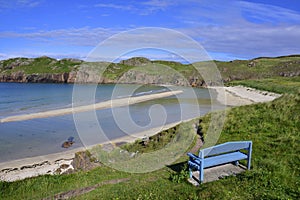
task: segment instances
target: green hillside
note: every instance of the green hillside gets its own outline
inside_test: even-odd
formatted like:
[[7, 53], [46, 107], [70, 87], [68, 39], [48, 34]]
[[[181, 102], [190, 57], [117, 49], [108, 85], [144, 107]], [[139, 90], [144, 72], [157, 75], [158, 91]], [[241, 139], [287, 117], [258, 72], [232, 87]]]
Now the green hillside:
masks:
[[[300, 75], [300, 55], [294, 55], [292, 56], [285, 56], [273, 58], [258, 58], [250, 60], [236, 60], [227, 62], [221, 61], [214, 61], [220, 72], [225, 83], [238, 80], [252, 80], [282, 77], [295, 77]], [[124, 75], [126, 80], [127, 73], [130, 71], [132, 76], [138, 76], [139, 74], [148, 75], [153, 75], [157, 74], [161, 75], [162, 82], [167, 76], [165, 75], [171, 76], [169, 72], [166, 75], [166, 68], [174, 74], [178, 74], [186, 78], [191, 84], [195, 78], [198, 80], [196, 85], [201, 86], [201, 81], [203, 81], [200, 74], [195, 68], [195, 66], [200, 66], [200, 72], [202, 67], [207, 62], [203, 62], [191, 64], [183, 64], [178, 62], [166, 61], [151, 61], [145, 58], [138, 57], [122, 61], [119, 63], [108, 63], [104, 73], [104, 77], [110, 80], [117, 82], [120, 77]], [[38, 74], [54, 74], [76, 72], [84, 62], [76, 59], [64, 59], [58, 60], [47, 57], [41, 57], [37, 58], [16, 58], [0, 61], [0, 76], [10, 75], [16, 73], [24, 73], [25, 75]], [[103, 64], [103, 62], [99, 62], [99, 66]], [[97, 66], [97, 62], [92, 65]], [[154, 84], [158, 80], [153, 80]], [[172, 78], [179, 77], [174, 75]], [[145, 66], [153, 66], [152, 68]], [[155, 70], [151, 69], [155, 67]]]
[[27, 58], [16, 58], [0, 61], [0, 73], [3, 74], [10, 74], [14, 72], [22, 71], [26, 74], [43, 73], [64, 73], [69, 72], [73, 70], [76, 70], [76, 66], [78, 67], [82, 62], [82, 61], [74, 59], [65, 59], [57, 60], [49, 57], [43, 56], [44, 57], [33, 58], [35, 59]]

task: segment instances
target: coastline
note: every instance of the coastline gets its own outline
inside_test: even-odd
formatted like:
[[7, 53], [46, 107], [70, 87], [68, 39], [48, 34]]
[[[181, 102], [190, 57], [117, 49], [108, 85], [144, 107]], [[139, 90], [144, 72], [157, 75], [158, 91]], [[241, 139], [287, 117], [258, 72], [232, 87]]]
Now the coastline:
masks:
[[116, 145], [122, 143], [130, 143], [143, 138], [152, 136], [162, 131], [166, 130], [179, 124], [185, 121], [193, 120], [191, 119], [188, 120], [180, 121], [164, 125], [163, 127], [157, 127], [141, 132], [119, 138], [106, 142], [86, 147], [82, 147], [58, 153], [50, 154], [22, 159], [5, 162], [0, 163], [0, 181], [6, 181], [10, 182], [36, 176], [43, 175], [47, 174], [52, 175], [56, 174], [58, 169], [61, 169], [62, 165], [69, 166], [60, 172], [60, 175], [70, 169], [74, 169], [71, 164], [76, 152], [85, 151], [95, 146], [101, 145], [110, 144]]
[[[58, 169], [63, 165], [67, 165], [70, 167], [65, 169], [62, 173], [72, 168], [71, 163], [75, 153], [79, 151], [83, 151], [90, 147], [83, 147], [74, 149], [59, 153], [23, 159], [0, 163], [0, 181], [14, 181], [19, 180], [30, 177], [47, 174], [55, 174], [57, 169]], [[281, 95], [270, 92], [258, 90], [251, 88], [240, 86], [235, 86], [233, 87], [210, 87], [207, 89], [214, 89], [217, 93], [217, 101], [224, 105], [231, 106], [239, 106], [252, 104], [256, 103], [272, 101], [277, 98], [281, 96]], [[137, 133], [113, 140], [109, 142], [113, 144], [124, 143], [128, 143], [133, 142], [138, 139], [141, 139], [146, 136], [148, 137], [156, 134], [164, 130], [168, 129], [181, 123], [182, 121], [171, 123], [159, 128], [153, 128], [149, 130], [143, 132]], [[137, 103], [135, 100], [129, 102], [127, 97], [127, 101], [123, 99], [118, 99], [123, 101], [122, 103], [130, 104]], [[162, 93], [158, 94], [154, 94], [158, 97], [155, 98], [163, 98]], [[144, 98], [139, 98], [138, 100], [146, 101]], [[149, 94], [146, 100], [150, 100]], [[173, 91], [171, 95], [176, 95]], [[116, 106], [120, 106], [120, 104], [115, 104]], [[176, 91], [179, 93], [182, 91]], [[110, 102], [109, 106], [112, 106]], [[108, 144], [106, 142], [102, 144]]]

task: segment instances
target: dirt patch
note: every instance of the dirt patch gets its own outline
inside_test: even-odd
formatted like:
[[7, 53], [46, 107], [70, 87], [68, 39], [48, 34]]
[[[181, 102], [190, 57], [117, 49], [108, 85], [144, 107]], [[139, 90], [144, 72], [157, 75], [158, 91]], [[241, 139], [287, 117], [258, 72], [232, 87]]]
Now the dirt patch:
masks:
[[54, 199], [56, 200], [60, 199], [60, 200], [64, 199], [68, 199], [74, 197], [90, 192], [101, 186], [111, 184], [117, 184], [122, 182], [126, 182], [130, 180], [129, 178], [126, 178], [122, 179], [116, 179], [104, 181], [95, 185], [86, 187], [73, 190], [72, 190], [65, 192], [57, 194], [52, 197], [48, 197], [41, 200], [50, 200]]
[[191, 148], [189, 152], [194, 153], [192, 154], [198, 155], [200, 149], [203, 145], [203, 143], [199, 135], [195, 136], [197, 137], [196, 142], [196, 144]]

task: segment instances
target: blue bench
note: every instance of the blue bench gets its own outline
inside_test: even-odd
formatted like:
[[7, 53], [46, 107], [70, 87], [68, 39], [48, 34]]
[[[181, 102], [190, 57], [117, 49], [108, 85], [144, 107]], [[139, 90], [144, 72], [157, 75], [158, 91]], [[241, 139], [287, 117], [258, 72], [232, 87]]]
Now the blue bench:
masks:
[[[229, 163], [233, 163], [238, 166], [240, 160], [247, 160], [247, 169], [250, 170], [251, 161], [252, 145], [252, 141], [238, 141], [236, 142], [229, 142], [221, 144], [211, 147], [200, 150], [199, 157], [191, 153], [188, 153], [189, 159], [188, 164], [189, 168], [190, 178], [192, 178], [193, 174], [193, 170], [199, 171], [199, 180], [201, 184], [204, 179], [204, 168], [207, 168], [220, 165]], [[241, 152], [241, 150], [245, 150], [245, 152]]]

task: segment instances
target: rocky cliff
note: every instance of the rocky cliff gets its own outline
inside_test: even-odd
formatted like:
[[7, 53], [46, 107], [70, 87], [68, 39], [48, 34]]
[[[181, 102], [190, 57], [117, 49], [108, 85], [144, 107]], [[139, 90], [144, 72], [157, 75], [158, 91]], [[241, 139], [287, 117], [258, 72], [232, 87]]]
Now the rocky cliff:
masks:
[[21, 71], [20, 71], [9, 74], [4, 74], [0, 75], [0, 82], [10, 82], [29, 83], [67, 83], [74, 82], [74, 78], [76, 77], [72, 77], [72, 73], [63, 73], [47, 74], [49, 73], [41, 74], [30, 74], [28, 75]]
[[[167, 85], [192, 86], [196, 87], [210, 85], [216, 85], [221, 84], [209, 80], [205, 83], [198, 72], [194, 67], [196, 65], [202, 66], [201, 62], [192, 64], [182, 64], [177, 62], [167, 61], [153, 61], [141, 57], [133, 58], [116, 63], [98, 62], [90, 63], [75, 59], [64, 59], [58, 60], [44, 56], [37, 58], [16, 58], [0, 61], [0, 82], [38, 83], [124, 83], [147, 84], [163, 84]], [[229, 82], [234, 80], [257, 79], [274, 77], [278, 76], [291, 77], [300, 75], [300, 55], [289, 56], [273, 58], [258, 58], [251, 60], [237, 60], [226, 62], [214, 61], [220, 72], [224, 82]], [[202, 62], [204, 67], [206, 62]], [[102, 74], [101, 78], [98, 74]]]

